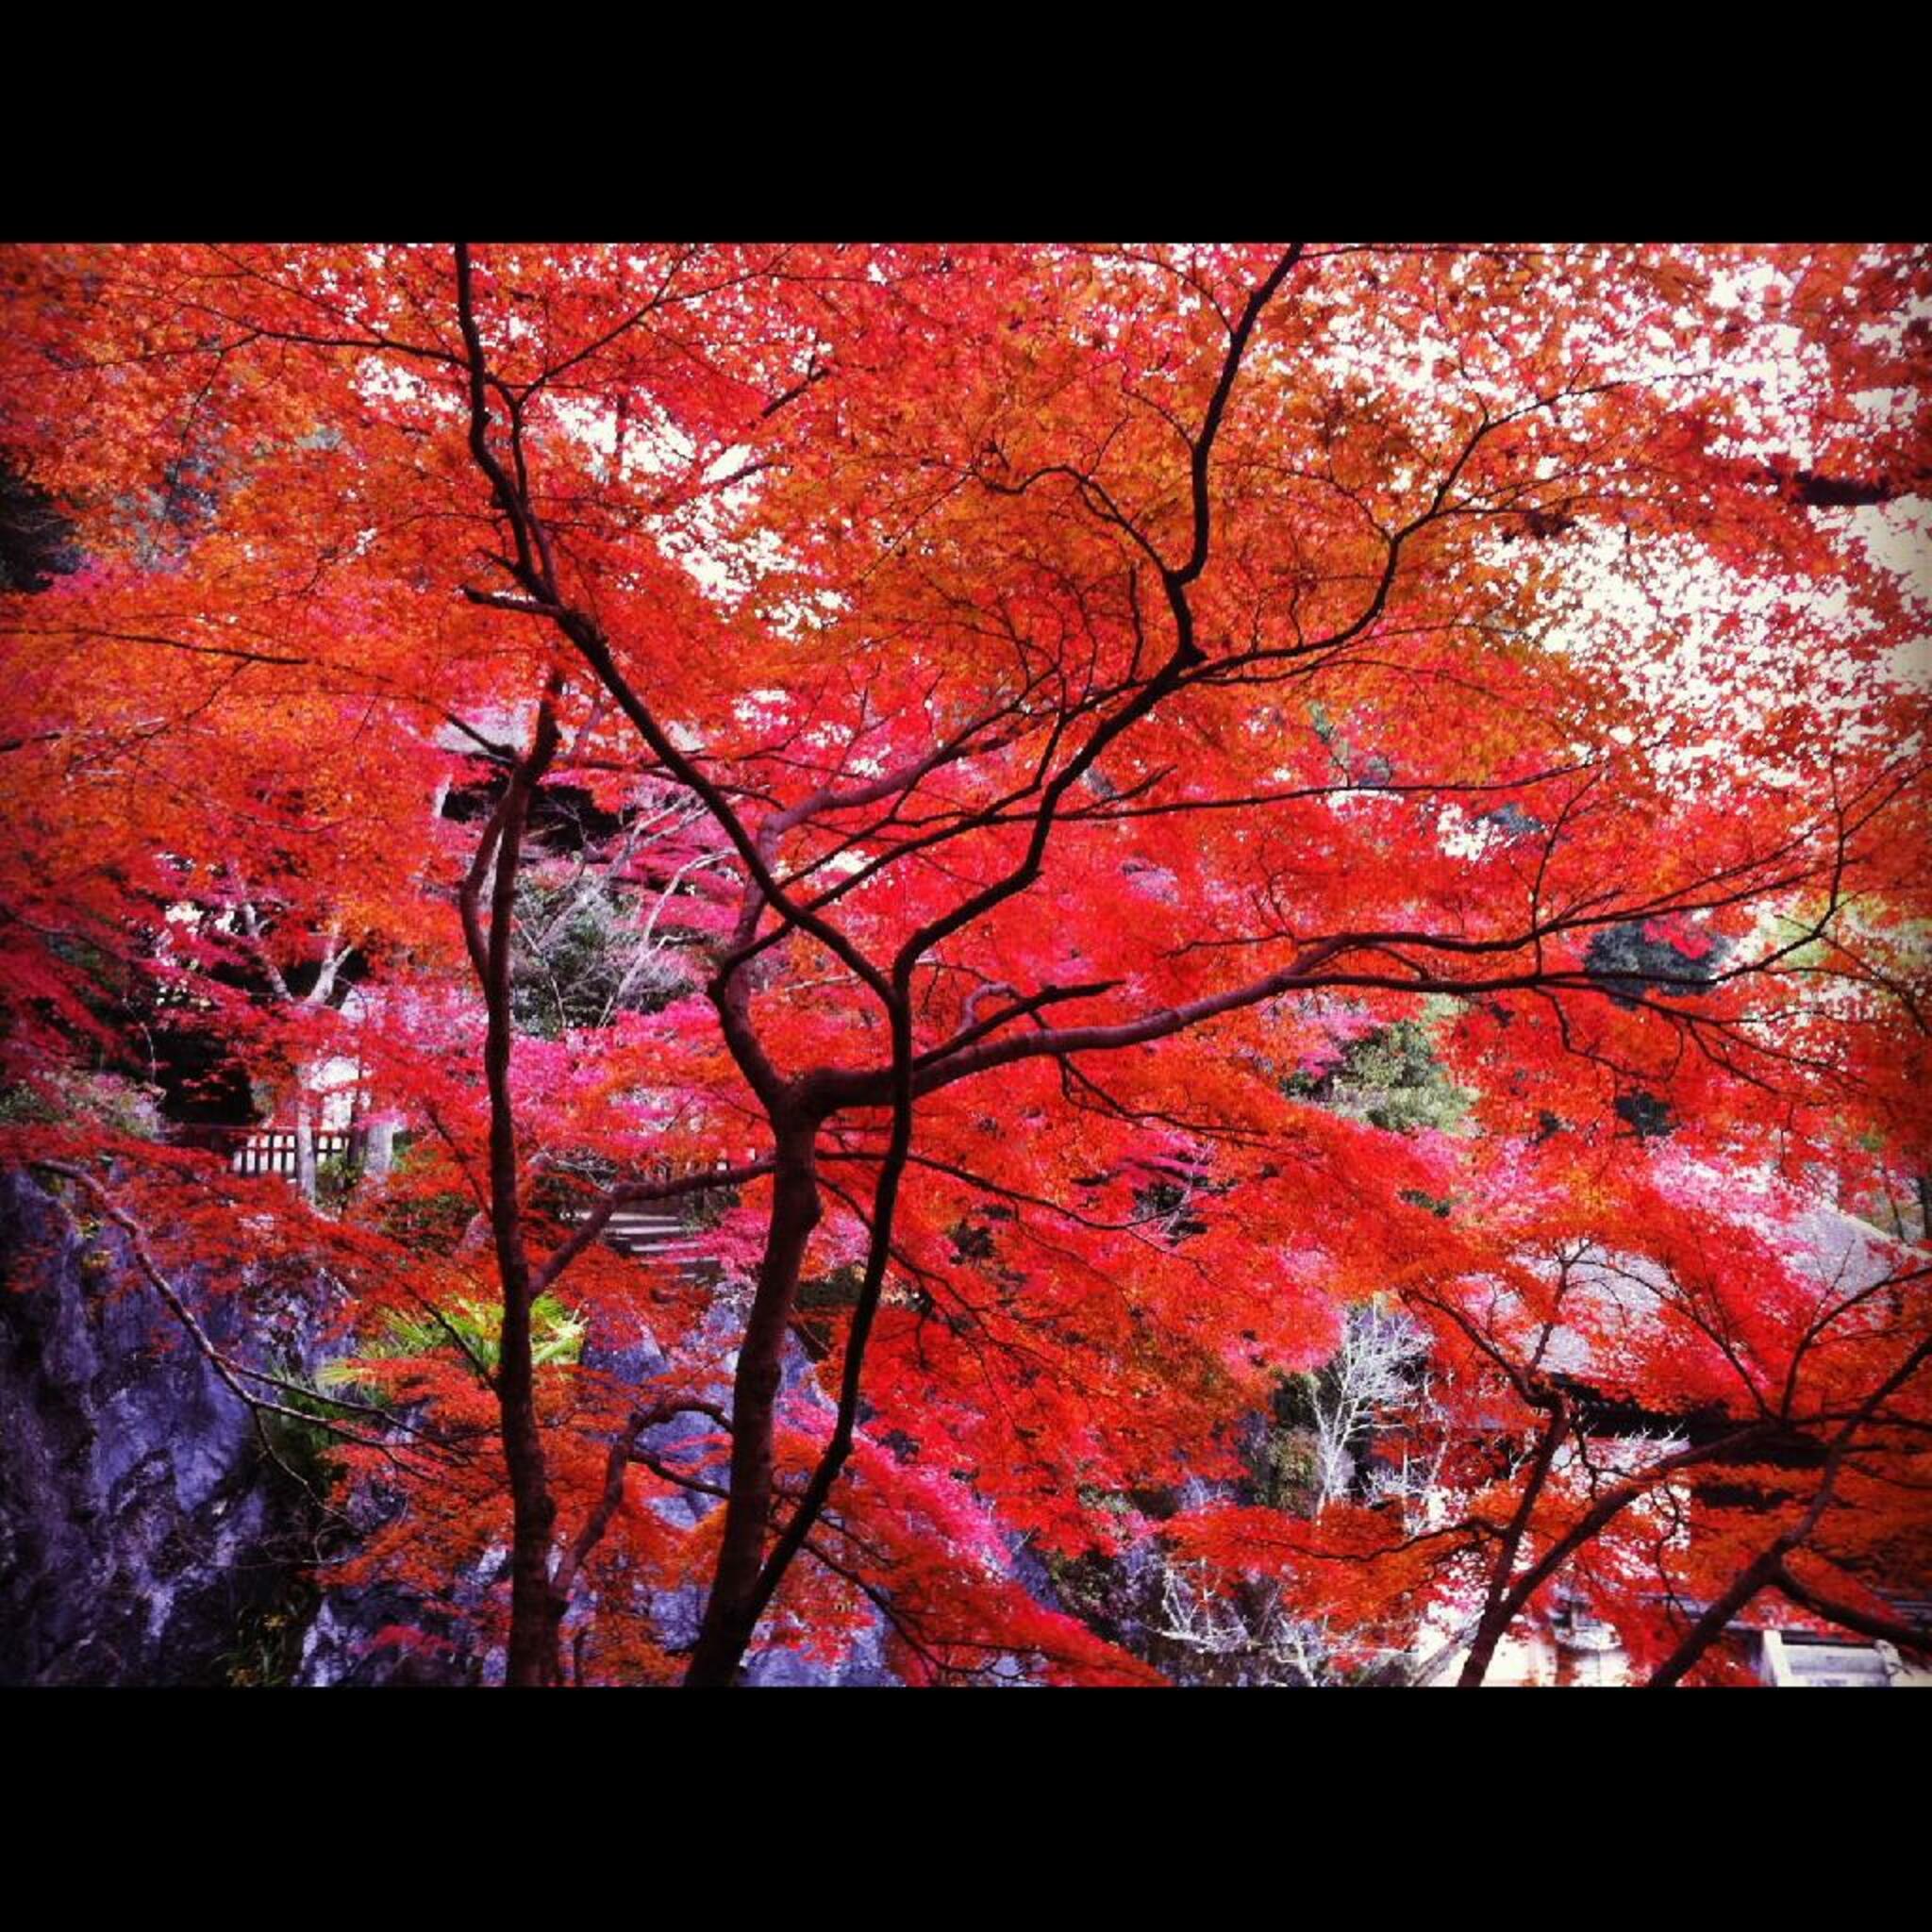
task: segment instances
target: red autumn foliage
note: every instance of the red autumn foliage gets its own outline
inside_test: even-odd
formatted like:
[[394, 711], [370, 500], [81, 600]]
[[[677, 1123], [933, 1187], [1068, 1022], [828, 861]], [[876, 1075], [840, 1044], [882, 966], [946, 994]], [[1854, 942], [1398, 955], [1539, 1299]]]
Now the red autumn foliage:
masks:
[[[1560, 1585], [1613, 1616], [1665, 1679], [1704, 1668], [1719, 1621], [1766, 1591], [1886, 1623], [1882, 1585], [1923, 1581], [1932, 1302], [1895, 1201], [1924, 1179], [1923, 589], [1898, 564], [1921, 499], [1793, 492], [1778, 477], [1924, 475], [1927, 258], [1903, 248], [846, 246], [16, 248], [0, 338], [0, 446], [69, 519], [84, 567], [8, 597], [1, 1013], [16, 1094], [5, 1149], [140, 1230], [152, 1279], [324, 1271], [361, 1366], [333, 1402], [344, 1480], [391, 1499], [357, 1564], [502, 1632], [509, 1681], [731, 1681], [755, 1642], [834, 1659], [874, 1627], [905, 1675], [1132, 1682], [1158, 1674], [1022, 1574], [1155, 1546], [1344, 1630], [1344, 1658], [1404, 1645], [1432, 1603], [1464, 1616], [1474, 1681], [1504, 1631]], [[1436, 1406], [1406, 1427], [1438, 1498], [1344, 1495], [1308, 1518], [1245, 1501], [1244, 1431], [1372, 1306], [1406, 1307], [1427, 1339]], [[203, 1091], [250, 1080], [303, 1139], [294, 1191], [119, 1125], [75, 1069], [138, 1068], [158, 1032], [204, 1043]], [[1465, 1104], [1424, 1124], [1350, 1099], [1357, 1051], [1421, 1038]], [[325, 1070], [408, 1141], [394, 1171], [332, 1186], [313, 1093]], [[729, 1186], [689, 1227], [703, 1270], [640, 1263], [597, 1240], [613, 1213], [711, 1196]], [[1601, 1450], [1608, 1407], [1652, 1419], [1651, 1449]], [[587, 1357], [546, 1345], [555, 1304], [593, 1341]], [[1821, 1203], [1893, 1222], [1851, 1244]], [[311, 1404], [239, 1370], [237, 1399]]]

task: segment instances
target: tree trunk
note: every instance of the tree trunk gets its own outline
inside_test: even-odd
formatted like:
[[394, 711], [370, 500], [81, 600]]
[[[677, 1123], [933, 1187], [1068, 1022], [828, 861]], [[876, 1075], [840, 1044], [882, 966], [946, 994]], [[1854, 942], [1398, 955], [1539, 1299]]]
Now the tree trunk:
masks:
[[1515, 1562], [1568, 1421], [1568, 1404], [1558, 1395], [1544, 1400], [1550, 1417], [1540, 1441], [1532, 1473], [1497, 1556], [1483, 1613], [1468, 1656], [1457, 1680], [1457, 1688], [1481, 1688], [1495, 1651], [1514, 1618], [1516, 1607], [1509, 1588]]
[[558, 1637], [565, 1605], [551, 1577], [556, 1505], [550, 1490], [537, 1403], [531, 1343], [531, 1276], [523, 1238], [515, 1122], [509, 1081], [513, 1039], [510, 988], [510, 950], [522, 839], [530, 796], [556, 749], [557, 734], [550, 700], [545, 697], [531, 753], [514, 771], [497, 820], [490, 924], [486, 939], [476, 913], [483, 868], [491, 858], [488, 833], [460, 895], [466, 937], [489, 1013], [483, 1062], [491, 1103], [489, 1175], [490, 1217], [502, 1292], [503, 1314], [496, 1384], [502, 1442], [512, 1503], [511, 1616], [506, 1680], [510, 1687], [546, 1686], [560, 1681]]
[[[516, 1142], [508, 1088], [511, 1033], [507, 969], [490, 990], [486, 1063], [491, 1090], [491, 1220], [502, 1291], [503, 1311], [497, 1385], [502, 1441], [512, 1500], [512, 1608], [506, 1682], [511, 1686], [541, 1686], [558, 1682], [558, 1638], [564, 1607], [553, 1589], [550, 1572], [557, 1505], [551, 1493], [538, 1412], [531, 1342], [531, 1283], [521, 1233]], [[522, 815], [519, 808], [505, 824], [491, 939], [493, 954], [501, 932], [506, 955]]]
[[564, 1608], [553, 1589], [550, 1573], [556, 1508], [549, 1486], [537, 1412], [531, 1355], [527, 1272], [518, 1285], [505, 1280], [504, 1320], [498, 1386], [502, 1439], [512, 1497], [511, 1619], [506, 1683], [513, 1687], [545, 1686], [558, 1681], [558, 1640]]
[[756, 1595], [762, 1565], [774, 1491], [773, 1440], [785, 1340], [807, 1242], [823, 1211], [815, 1170], [815, 1121], [776, 1120], [775, 1197], [758, 1284], [740, 1355], [734, 1387], [731, 1478], [723, 1541], [698, 1641], [684, 1682], [692, 1688], [732, 1684], [758, 1615]]

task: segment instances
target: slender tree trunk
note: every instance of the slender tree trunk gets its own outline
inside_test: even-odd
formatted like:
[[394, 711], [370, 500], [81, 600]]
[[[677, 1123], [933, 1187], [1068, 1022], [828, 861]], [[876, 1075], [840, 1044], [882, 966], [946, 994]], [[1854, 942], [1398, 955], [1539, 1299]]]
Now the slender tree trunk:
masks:
[[911, 1011], [906, 968], [895, 984], [891, 1013], [893, 1040], [893, 1121], [874, 1197], [866, 1270], [846, 1338], [836, 1424], [811, 1474], [763, 1564], [749, 1606], [750, 1626], [755, 1627], [816, 1525], [852, 1449], [858, 1419], [864, 1363], [871, 1331], [883, 1295], [898, 1195], [910, 1152], [913, 1125]]
[[734, 1388], [732, 1466], [723, 1543], [698, 1641], [684, 1681], [690, 1687], [724, 1686], [733, 1682], [758, 1612], [758, 1592], [774, 1491], [773, 1441], [785, 1339], [807, 1242], [823, 1211], [815, 1168], [816, 1121], [794, 1116], [776, 1119], [775, 1198], [758, 1288], [740, 1354]]
[[521, 1231], [516, 1140], [508, 1086], [512, 1037], [508, 978], [508, 943], [514, 914], [514, 891], [527, 796], [526, 775], [519, 772], [505, 816], [493, 886], [490, 943], [489, 1022], [485, 1063], [491, 1097], [490, 1172], [492, 1230], [503, 1294], [503, 1314], [497, 1383], [502, 1440], [512, 1495], [512, 1610], [506, 1681], [512, 1686], [541, 1686], [559, 1681], [558, 1641], [564, 1607], [553, 1591], [550, 1571], [557, 1507], [548, 1482], [536, 1395], [531, 1340], [531, 1285]]
[[1549, 1399], [1549, 1419], [1540, 1441], [1530, 1478], [1497, 1555], [1483, 1612], [1457, 1683], [1457, 1688], [1480, 1688], [1495, 1651], [1513, 1620], [1515, 1610], [1509, 1588], [1516, 1559], [1569, 1418], [1567, 1400], [1558, 1395]]
[[504, 1317], [498, 1383], [502, 1441], [512, 1498], [511, 1620], [506, 1679], [509, 1686], [525, 1687], [554, 1684], [558, 1676], [558, 1638], [565, 1606], [553, 1591], [550, 1571], [557, 1507], [549, 1485], [536, 1402], [530, 1343], [530, 1301], [526, 1268], [516, 1280], [505, 1268]]
[[[516, 768], [459, 895], [466, 941], [489, 1015], [483, 1063], [490, 1100], [489, 1216], [501, 1286], [503, 1313], [495, 1389], [512, 1509], [511, 1614], [506, 1680], [512, 1687], [542, 1686], [560, 1681], [558, 1636], [565, 1605], [551, 1579], [556, 1505], [550, 1490], [538, 1410], [531, 1344], [532, 1282], [523, 1238], [515, 1121], [509, 1079], [513, 1041], [510, 987], [510, 955], [521, 845], [530, 797], [557, 749], [558, 733], [549, 697], [541, 705], [532, 751]], [[482, 884], [492, 861], [490, 924], [486, 936], [477, 908]]]

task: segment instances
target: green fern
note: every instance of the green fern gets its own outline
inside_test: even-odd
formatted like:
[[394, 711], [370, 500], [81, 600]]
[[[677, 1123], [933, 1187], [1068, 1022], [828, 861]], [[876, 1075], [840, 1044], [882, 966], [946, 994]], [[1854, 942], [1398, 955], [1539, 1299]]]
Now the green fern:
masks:
[[[386, 1316], [383, 1332], [365, 1345], [358, 1357], [326, 1365], [318, 1378], [324, 1387], [342, 1387], [357, 1381], [358, 1365], [363, 1361], [421, 1357], [461, 1343], [469, 1355], [486, 1370], [494, 1372], [501, 1356], [502, 1309], [498, 1304], [460, 1297], [453, 1305], [434, 1313], [410, 1314], [392, 1310]], [[579, 1361], [589, 1324], [553, 1294], [538, 1295], [531, 1308], [532, 1361], [537, 1369]]]

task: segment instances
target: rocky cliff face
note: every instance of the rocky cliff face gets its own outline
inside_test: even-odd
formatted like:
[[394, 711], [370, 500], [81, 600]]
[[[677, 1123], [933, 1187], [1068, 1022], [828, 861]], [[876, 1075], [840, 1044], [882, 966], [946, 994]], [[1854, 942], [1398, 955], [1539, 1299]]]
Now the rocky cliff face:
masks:
[[[388, 1628], [433, 1622], [404, 1593], [379, 1588], [314, 1590], [304, 1574], [316, 1555], [317, 1506], [269, 1461], [249, 1412], [208, 1366], [130, 1261], [120, 1230], [69, 1215], [31, 1178], [0, 1173], [0, 1684], [64, 1685], [408, 1684], [476, 1682], [480, 1670], [462, 1631], [434, 1653], [377, 1641]], [[240, 1357], [307, 1381], [321, 1364], [314, 1310], [208, 1294], [192, 1278], [175, 1283], [217, 1345]], [[286, 1461], [304, 1454], [300, 1442], [280, 1442]]]
[[[130, 1260], [121, 1230], [63, 1207], [29, 1176], [0, 1171], [0, 1685], [460, 1685], [500, 1681], [501, 1663], [461, 1616], [431, 1612], [404, 1592], [380, 1584], [316, 1590], [304, 1577], [316, 1554], [316, 1508], [265, 1457], [249, 1410], [217, 1376]], [[289, 1302], [269, 1308], [186, 1278], [175, 1283], [216, 1344], [242, 1359], [308, 1381], [321, 1366], [314, 1318]], [[835, 1670], [782, 1649], [754, 1655], [745, 1673], [750, 1684], [893, 1683], [877, 1629], [871, 1629]], [[586, 1363], [637, 1384], [662, 1370], [663, 1357], [642, 1334], [587, 1349]], [[652, 1617], [667, 1641], [694, 1638], [703, 1591], [694, 1584], [627, 1609]], [[696, 1519], [715, 1505], [693, 1496], [664, 1505]], [[662, 1425], [658, 1447], [702, 1423], [688, 1417]], [[789, 1385], [809, 1366], [794, 1343], [786, 1359]], [[495, 1574], [469, 1580], [479, 1603]]]
[[[7, 1286], [0, 1293], [0, 1684], [186, 1684], [228, 1682], [243, 1630], [287, 1589], [300, 1523], [262, 1456], [251, 1418], [181, 1334], [165, 1308], [127, 1265], [120, 1231], [71, 1221], [31, 1179], [0, 1174], [0, 1256]], [[231, 1340], [235, 1311], [212, 1306], [206, 1316], [218, 1342]]]

